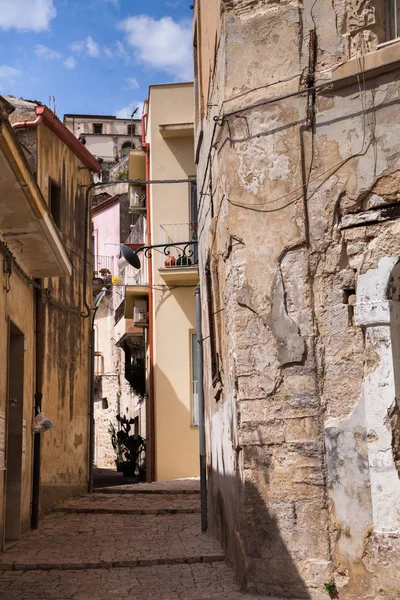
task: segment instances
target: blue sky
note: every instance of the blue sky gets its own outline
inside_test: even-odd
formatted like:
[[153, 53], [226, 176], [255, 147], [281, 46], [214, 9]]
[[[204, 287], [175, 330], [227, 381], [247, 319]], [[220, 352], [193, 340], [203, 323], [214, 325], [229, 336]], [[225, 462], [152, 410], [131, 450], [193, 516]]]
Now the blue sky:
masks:
[[149, 84], [192, 80], [191, 27], [193, 13], [190, 0], [0, 0], [0, 94], [39, 100], [47, 104], [50, 96], [56, 96], [57, 114], [62, 118], [64, 113], [113, 114], [124, 117], [146, 97]]

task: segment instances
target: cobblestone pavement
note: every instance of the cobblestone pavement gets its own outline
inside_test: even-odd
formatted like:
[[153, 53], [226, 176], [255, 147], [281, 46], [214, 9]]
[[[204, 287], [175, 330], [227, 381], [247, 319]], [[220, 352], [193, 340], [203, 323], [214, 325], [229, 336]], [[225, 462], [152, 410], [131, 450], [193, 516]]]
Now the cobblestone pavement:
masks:
[[39, 530], [31, 532], [18, 544], [0, 557], [0, 600], [171, 600], [257, 600], [262, 597], [240, 593], [230, 568], [225, 562], [220, 547], [211, 537], [200, 532], [199, 513], [198, 481], [159, 484], [139, 486], [124, 486], [90, 496], [67, 502], [56, 511], [42, 520]]

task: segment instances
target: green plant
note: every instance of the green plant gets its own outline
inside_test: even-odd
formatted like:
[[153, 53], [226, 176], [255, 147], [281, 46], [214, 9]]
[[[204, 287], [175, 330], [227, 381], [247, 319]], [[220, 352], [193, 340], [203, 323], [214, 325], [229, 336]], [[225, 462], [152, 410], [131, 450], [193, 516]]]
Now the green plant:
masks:
[[331, 599], [332, 598], [337, 598], [338, 596], [338, 591], [335, 582], [332, 580], [324, 584], [325, 591], [327, 592]]
[[134, 392], [142, 399], [144, 398], [146, 390], [146, 383], [145, 360], [142, 358], [136, 358], [130, 365], [127, 361], [125, 364], [125, 376], [131, 387]]
[[112, 446], [116, 455], [116, 464], [124, 462], [124, 447], [118, 436], [115, 427], [110, 420], [110, 425], [108, 429], [108, 433], [110, 434]]
[[144, 455], [146, 447], [146, 440], [137, 434], [131, 434], [131, 426], [134, 422], [134, 419], [127, 419], [125, 416], [117, 415], [116, 419], [121, 424], [121, 430], [117, 432], [117, 439], [123, 448], [124, 459], [122, 466], [122, 468], [124, 475], [141, 475], [144, 462]]
[[176, 264], [178, 266], [190, 266], [192, 263], [191, 259], [188, 257], [184, 255], [182, 256], [181, 256], [177, 259]]
[[122, 171], [124, 172], [120, 172], [116, 177], [116, 179], [120, 180], [123, 179], [127, 179], [129, 174], [128, 171]]

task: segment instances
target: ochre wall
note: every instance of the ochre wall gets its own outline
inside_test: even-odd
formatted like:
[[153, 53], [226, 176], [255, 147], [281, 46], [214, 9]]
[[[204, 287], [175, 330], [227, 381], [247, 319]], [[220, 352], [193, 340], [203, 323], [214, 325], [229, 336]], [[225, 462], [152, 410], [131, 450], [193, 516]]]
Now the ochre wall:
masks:
[[206, 5], [196, 1], [195, 8], [195, 34], [194, 41], [197, 48], [197, 63], [195, 66], [195, 78], [198, 91], [196, 98], [198, 105], [197, 109], [200, 117], [203, 119], [213, 81], [217, 49], [220, 43], [221, 23], [220, 13], [221, 9], [221, 0], [207, 0]]
[[[198, 427], [191, 427], [191, 381], [190, 358], [190, 331], [196, 330], [194, 287], [161, 289], [165, 284], [157, 269], [164, 264], [160, 253], [153, 253], [153, 284], [159, 287], [153, 290], [154, 300], [154, 350], [156, 457], [156, 480], [196, 476], [199, 470]], [[150, 175], [152, 179], [182, 179], [196, 174], [193, 156], [193, 136], [164, 139], [159, 130], [159, 125], [170, 125], [194, 122], [193, 84], [174, 85], [154, 86], [150, 87], [150, 103], [147, 139], [150, 143]], [[189, 184], [160, 184], [151, 187], [152, 244], [161, 243], [160, 228], [161, 224], [185, 223], [189, 222]]]
[[[32, 451], [32, 439], [31, 428], [33, 404], [34, 380], [33, 372], [35, 351], [34, 341], [34, 294], [32, 289], [15, 270], [7, 282], [2, 267], [0, 273], [0, 412], [1, 421], [7, 414], [7, 395], [8, 379], [7, 374], [8, 366], [7, 362], [8, 348], [8, 321], [10, 320], [24, 333], [25, 345], [24, 374], [24, 399], [23, 418], [26, 426], [25, 433], [25, 451], [22, 468], [21, 533], [25, 532], [30, 527], [31, 477]], [[5, 480], [6, 471], [0, 471], [0, 552], [2, 548], [5, 504], [4, 500]], [[0, 431], [0, 439], [3, 439], [3, 431]], [[0, 454], [4, 448], [0, 447]]]
[[[38, 183], [45, 198], [48, 199], [49, 177], [61, 187], [61, 237], [73, 266], [72, 278], [46, 279], [45, 286], [49, 288], [52, 296], [61, 306], [48, 303], [46, 310], [45, 366], [42, 409], [55, 426], [43, 436], [41, 470], [41, 510], [46, 511], [56, 502], [69, 495], [86, 491], [88, 466], [89, 354], [89, 337], [90, 319], [82, 319], [80, 313], [83, 308], [84, 293], [91, 304], [91, 290], [89, 286], [83, 291], [83, 262], [84, 238], [85, 190], [91, 181], [91, 175], [68, 148], [42, 123], [38, 129]], [[91, 283], [91, 254], [89, 251], [87, 267], [87, 283]]]

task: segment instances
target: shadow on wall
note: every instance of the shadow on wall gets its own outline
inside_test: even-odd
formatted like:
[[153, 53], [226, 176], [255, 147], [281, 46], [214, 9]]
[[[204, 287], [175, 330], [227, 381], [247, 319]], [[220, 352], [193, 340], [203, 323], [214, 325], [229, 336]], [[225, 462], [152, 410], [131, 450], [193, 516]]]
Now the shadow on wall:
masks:
[[194, 170], [193, 146], [194, 142], [193, 137], [187, 137], [183, 143], [182, 138], [175, 139], [171, 138], [164, 140], [169, 149], [173, 155], [175, 159], [182, 169], [184, 173], [193, 174]]
[[[301, 600], [311, 600], [312, 597], [294, 562], [281, 533], [281, 527], [277, 520], [284, 521], [286, 530], [291, 524], [295, 530], [297, 519], [293, 502], [291, 509], [287, 503], [278, 503], [274, 508], [279, 516], [273, 515], [268, 509], [255, 484], [250, 481], [241, 482], [239, 478], [229, 476], [213, 471], [208, 475], [209, 486], [208, 495], [214, 497], [208, 511], [209, 528], [221, 541], [224, 550], [229, 560], [233, 563], [237, 578], [243, 591]], [[298, 543], [304, 553], [303, 536], [300, 533]], [[268, 467], [264, 466], [263, 478], [268, 477], [266, 471]], [[239, 499], [238, 504], [234, 499]]]

